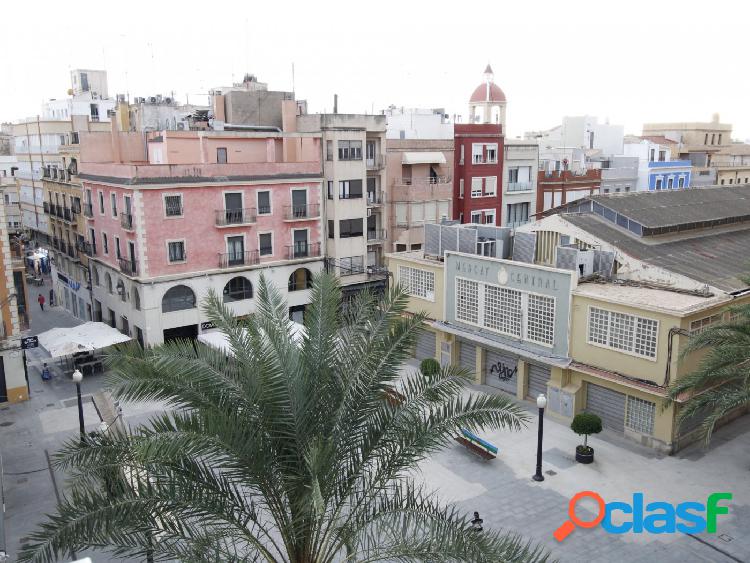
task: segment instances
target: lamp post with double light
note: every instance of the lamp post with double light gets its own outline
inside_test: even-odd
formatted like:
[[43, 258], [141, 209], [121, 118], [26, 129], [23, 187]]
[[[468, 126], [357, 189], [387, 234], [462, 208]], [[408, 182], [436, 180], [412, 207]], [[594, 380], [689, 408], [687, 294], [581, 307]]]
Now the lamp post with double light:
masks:
[[72, 374], [72, 378], [76, 385], [77, 392], [78, 410], [79, 418], [80, 434], [80, 438], [82, 445], [85, 441], [85, 431], [83, 409], [81, 393], [81, 383], [83, 379], [83, 375], [80, 370], [76, 369]]
[[542, 452], [543, 430], [543, 424], [544, 410], [547, 404], [547, 400], [544, 394], [539, 394], [536, 401], [539, 412], [538, 435], [537, 451], [536, 472], [533, 476], [532, 479], [539, 482], [544, 481], [544, 477], [542, 473]]

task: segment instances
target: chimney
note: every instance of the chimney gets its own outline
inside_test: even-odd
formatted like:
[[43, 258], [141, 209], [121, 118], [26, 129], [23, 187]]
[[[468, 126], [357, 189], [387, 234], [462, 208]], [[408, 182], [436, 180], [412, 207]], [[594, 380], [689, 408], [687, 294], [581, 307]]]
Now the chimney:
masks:
[[334, 94], [334, 98], [333, 113], [336, 114], [338, 113], [338, 98], [337, 94]]

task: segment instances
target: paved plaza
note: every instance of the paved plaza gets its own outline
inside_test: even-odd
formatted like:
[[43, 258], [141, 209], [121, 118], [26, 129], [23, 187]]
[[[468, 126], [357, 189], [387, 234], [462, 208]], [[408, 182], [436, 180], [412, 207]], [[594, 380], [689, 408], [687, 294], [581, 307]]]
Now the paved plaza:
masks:
[[[422, 477], [428, 486], [437, 490], [443, 499], [453, 501], [467, 513], [479, 511], [486, 527], [503, 528], [545, 543], [560, 562], [636, 562], [715, 562], [750, 561], [750, 416], [746, 416], [718, 431], [708, 451], [695, 444], [674, 456], [666, 456], [606, 433], [589, 438], [589, 444], [595, 448], [595, 463], [588, 465], [575, 463], [575, 447], [580, 441], [567, 425], [545, 418], [543, 464], [544, 482], [538, 483], [530, 479], [536, 468], [537, 410], [528, 405], [532, 421], [522, 432], [503, 431], [484, 433], [480, 436], [500, 448], [497, 460], [484, 461], [456, 443], [422, 465]], [[567, 518], [568, 502], [573, 495], [584, 490], [596, 491], [607, 502], [615, 500], [630, 501], [634, 492], [644, 492], [645, 503], [662, 500], [672, 503], [691, 501], [705, 502], [711, 492], [731, 492], [730, 514], [719, 516], [717, 534], [700, 534], [694, 537], [681, 534], [658, 535], [640, 534], [612, 535], [600, 528], [577, 529], [561, 544], [553, 540], [552, 533]], [[595, 514], [583, 500], [576, 512], [582, 520], [592, 520]]]
[[[574, 450], [580, 439], [564, 424], [546, 417], [543, 448], [545, 481], [540, 484], [531, 480], [535, 465], [537, 432], [536, 409], [525, 403], [531, 417], [528, 427], [519, 432], [502, 431], [481, 433], [483, 438], [500, 447], [496, 460], [484, 461], [454, 443], [422, 465], [420, 477], [445, 500], [454, 502], [467, 513], [479, 511], [486, 528], [504, 528], [545, 544], [560, 562], [598, 561], [603, 562], [750, 562], [750, 415], [718, 431], [709, 450], [694, 445], [675, 456], [665, 456], [605, 432], [589, 439], [596, 452], [596, 462], [589, 466], [574, 462]], [[74, 384], [61, 374], [44, 383], [39, 376], [44, 350], [29, 352], [31, 398], [28, 402], [0, 407], [0, 444], [4, 473], [6, 539], [11, 562], [45, 513], [51, 512], [64, 488], [64, 476], [50, 470], [49, 458], [64, 440], [77, 436], [78, 418]], [[677, 503], [689, 500], [703, 502], [712, 491], [733, 493], [729, 516], [720, 515], [717, 535], [609, 535], [602, 528], [577, 529], [560, 545], [552, 537], [552, 533], [566, 518], [569, 498], [581, 490], [596, 490], [605, 500], [630, 500], [634, 492], [644, 492], [646, 502], [661, 500]], [[37, 333], [55, 326], [72, 326], [80, 322], [59, 307], [48, 311], [32, 311], [32, 333]], [[103, 387], [102, 377], [91, 377], [83, 381], [86, 426], [92, 430], [99, 427], [100, 417], [89, 397]], [[125, 422], [139, 423], [163, 408], [158, 404], [123, 405]], [[584, 502], [577, 512], [582, 519], [593, 518]], [[92, 556], [97, 563], [111, 560], [101, 553]], [[474, 387], [494, 393], [492, 388]]]

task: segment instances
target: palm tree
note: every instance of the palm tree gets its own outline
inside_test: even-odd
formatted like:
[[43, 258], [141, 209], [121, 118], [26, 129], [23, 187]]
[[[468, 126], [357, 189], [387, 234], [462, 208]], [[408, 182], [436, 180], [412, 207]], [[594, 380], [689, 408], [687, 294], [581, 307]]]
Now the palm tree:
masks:
[[115, 393], [125, 400], [164, 400], [173, 410], [151, 419], [147, 425], [121, 433], [98, 434], [83, 445], [71, 440], [56, 458], [57, 467], [71, 474], [71, 490], [56, 512], [31, 537], [31, 545], [21, 554], [24, 561], [51, 562], [68, 551], [102, 547], [119, 556], [134, 556], [150, 560], [219, 561], [254, 561], [304, 563], [399, 561], [546, 561], [545, 551], [512, 534], [473, 531], [468, 517], [448, 506], [412, 478], [420, 463], [446, 445], [460, 429], [502, 428], [519, 429], [527, 420], [523, 410], [505, 397], [466, 392], [464, 374], [451, 366], [428, 378], [414, 370], [399, 385], [400, 402], [390, 392], [415, 341], [423, 316], [403, 316], [408, 298], [398, 287], [378, 301], [369, 295], [358, 298], [342, 313], [340, 290], [335, 279], [324, 274], [315, 278], [301, 343], [295, 345], [286, 305], [276, 290], [261, 279], [256, 313], [241, 322], [212, 293], [203, 305], [208, 317], [225, 333], [231, 346], [231, 355], [192, 341], [172, 342], [145, 351], [136, 345], [123, 346], [109, 356]]
[[708, 327], [702, 332], [690, 338], [680, 356], [683, 361], [688, 354], [699, 351], [707, 352], [695, 370], [685, 376], [678, 379], [669, 389], [668, 404], [681, 399], [686, 399], [677, 417], [678, 426], [691, 417], [703, 418], [700, 429], [705, 446], [709, 445], [714, 430], [718, 421], [731, 412], [750, 403], [750, 303], [730, 308], [730, 321]]

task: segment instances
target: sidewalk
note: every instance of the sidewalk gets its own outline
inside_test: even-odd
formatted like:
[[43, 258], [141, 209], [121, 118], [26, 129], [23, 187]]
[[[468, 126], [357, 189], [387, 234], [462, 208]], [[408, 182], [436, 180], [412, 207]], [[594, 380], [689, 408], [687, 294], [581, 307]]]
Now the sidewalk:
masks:
[[[582, 561], [705, 562], [723, 563], [750, 561], [750, 434], [750, 416], [746, 416], [721, 429], [716, 433], [710, 449], [706, 451], [696, 444], [673, 456], [666, 456], [605, 432], [589, 439], [589, 444], [595, 448], [595, 462], [590, 465], [578, 464], [574, 457], [575, 447], [580, 441], [567, 425], [545, 416], [542, 470], [546, 480], [538, 484], [530, 478], [535, 471], [537, 436], [537, 409], [523, 402], [531, 417], [528, 426], [519, 432], [501, 431], [483, 433], [482, 437], [500, 448], [496, 460], [483, 461], [458, 444], [451, 445], [422, 465], [421, 478], [446, 501], [454, 501], [467, 515], [479, 510], [486, 528], [503, 528], [545, 544], [562, 563]], [[616, 500], [631, 501], [633, 492], [644, 492], [645, 502], [664, 501], [672, 503], [691, 501], [705, 502], [711, 492], [729, 492], [733, 494], [728, 514], [718, 517], [718, 534], [703, 533], [692, 536], [681, 534], [608, 534], [600, 527], [576, 530], [561, 544], [552, 538], [553, 531], [566, 520], [569, 501], [574, 494], [585, 490], [596, 491], [607, 502]], [[576, 512], [584, 520], [592, 520], [594, 515], [583, 501]], [[474, 386], [484, 391], [496, 392], [489, 387]]]

